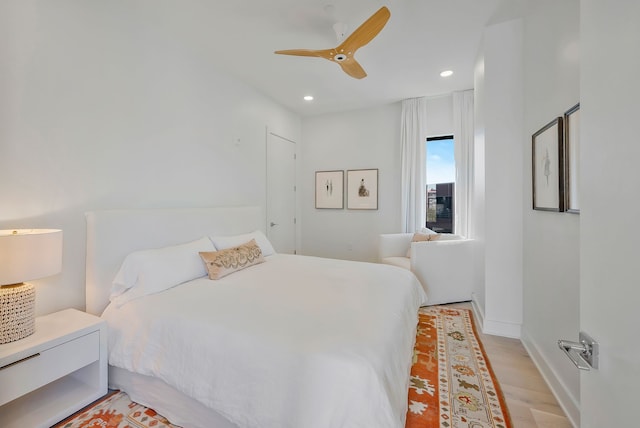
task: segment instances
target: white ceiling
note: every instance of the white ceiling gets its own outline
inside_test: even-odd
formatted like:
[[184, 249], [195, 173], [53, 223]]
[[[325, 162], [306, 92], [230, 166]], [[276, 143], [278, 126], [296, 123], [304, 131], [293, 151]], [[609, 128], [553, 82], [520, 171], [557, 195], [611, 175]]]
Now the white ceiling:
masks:
[[[434, 96], [473, 87], [473, 68], [483, 29], [493, 14], [499, 0], [334, 0], [244, 0], [222, 1], [200, 0], [188, 3], [191, 7], [171, 10], [171, 25], [179, 25], [181, 30], [188, 28], [190, 41], [196, 41], [193, 47], [217, 59], [220, 66], [290, 109], [304, 116], [361, 108], [421, 96]], [[383, 5], [389, 8], [391, 17], [384, 29], [367, 45], [358, 50], [355, 57], [369, 75], [360, 80], [348, 76], [335, 64], [320, 58], [277, 55], [272, 52], [282, 49], [325, 49], [339, 45], [333, 24], [340, 21], [347, 26], [346, 34], [350, 34]], [[454, 70], [453, 76], [443, 79], [439, 74], [444, 69]], [[308, 103], [301, 98], [309, 93], [316, 99]]]

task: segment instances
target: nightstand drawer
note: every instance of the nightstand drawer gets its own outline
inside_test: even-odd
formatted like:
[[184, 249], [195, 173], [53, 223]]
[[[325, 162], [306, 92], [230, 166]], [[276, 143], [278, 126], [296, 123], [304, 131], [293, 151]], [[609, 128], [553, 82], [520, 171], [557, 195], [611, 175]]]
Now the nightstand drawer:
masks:
[[29, 392], [77, 370], [99, 359], [100, 355], [100, 335], [99, 330], [85, 335], [45, 350], [0, 368], [0, 406]]

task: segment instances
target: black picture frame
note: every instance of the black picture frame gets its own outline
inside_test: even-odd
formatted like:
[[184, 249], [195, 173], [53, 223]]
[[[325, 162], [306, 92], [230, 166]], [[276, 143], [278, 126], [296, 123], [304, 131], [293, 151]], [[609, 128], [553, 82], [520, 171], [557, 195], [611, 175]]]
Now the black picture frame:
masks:
[[561, 212], [565, 210], [564, 181], [564, 150], [563, 117], [556, 117], [532, 135], [532, 205], [534, 210]]
[[565, 159], [565, 204], [566, 212], [576, 214], [580, 214], [579, 193], [579, 183], [580, 165], [579, 158], [580, 136], [579, 130], [580, 128], [580, 103], [578, 103], [565, 112], [563, 116]]

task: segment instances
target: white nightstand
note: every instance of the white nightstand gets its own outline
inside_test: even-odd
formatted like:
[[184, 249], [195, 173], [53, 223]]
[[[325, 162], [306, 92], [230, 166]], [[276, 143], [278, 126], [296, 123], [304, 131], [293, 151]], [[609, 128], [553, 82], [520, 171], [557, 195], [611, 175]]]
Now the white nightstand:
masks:
[[74, 309], [69, 309], [36, 318], [36, 329], [34, 334], [18, 341], [0, 345], [0, 428], [18, 427], [48, 427], [67, 417], [107, 393], [107, 357], [106, 322], [100, 318]]

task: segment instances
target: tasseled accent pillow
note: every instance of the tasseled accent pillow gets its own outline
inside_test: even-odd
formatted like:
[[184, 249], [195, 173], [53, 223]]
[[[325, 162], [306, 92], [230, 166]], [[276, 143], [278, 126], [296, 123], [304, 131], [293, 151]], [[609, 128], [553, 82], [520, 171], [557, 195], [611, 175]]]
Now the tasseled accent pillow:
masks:
[[218, 251], [208, 252], [200, 252], [199, 254], [206, 266], [209, 278], [213, 280], [222, 278], [230, 274], [265, 261], [262, 252], [255, 239], [244, 244], [234, 247]]

